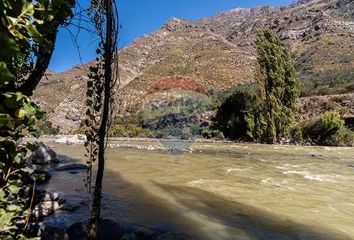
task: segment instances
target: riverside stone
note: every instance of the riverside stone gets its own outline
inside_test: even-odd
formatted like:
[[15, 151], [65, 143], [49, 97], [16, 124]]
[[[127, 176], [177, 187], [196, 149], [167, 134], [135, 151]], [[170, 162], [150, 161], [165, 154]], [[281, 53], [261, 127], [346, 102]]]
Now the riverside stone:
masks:
[[55, 168], [54, 170], [57, 171], [65, 171], [82, 170], [86, 170], [87, 168], [87, 166], [83, 164], [71, 163], [73, 164], [67, 164], [61, 165]]
[[51, 163], [58, 163], [58, 160], [56, 159], [57, 155], [53, 150], [42, 142], [35, 143], [36, 146], [37, 144], [37, 148], [34, 152], [33, 151], [29, 157], [29, 159], [32, 163], [40, 165], [45, 165]]
[[56, 201], [45, 201], [38, 204], [34, 207], [33, 213], [36, 218], [42, 218], [50, 215], [56, 211], [59, 210], [59, 203]]

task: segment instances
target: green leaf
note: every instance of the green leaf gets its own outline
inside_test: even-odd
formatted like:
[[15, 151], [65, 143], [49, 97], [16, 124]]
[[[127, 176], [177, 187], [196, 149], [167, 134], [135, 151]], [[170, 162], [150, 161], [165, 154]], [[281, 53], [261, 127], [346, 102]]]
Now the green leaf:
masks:
[[4, 200], [5, 196], [5, 192], [1, 189], [0, 190], [0, 202]]
[[6, 99], [4, 100], [4, 104], [6, 108], [10, 109], [14, 109], [17, 108], [18, 105], [16, 95], [7, 93], [8, 94], [3, 94], [3, 97], [4, 95]]
[[0, 229], [4, 230], [5, 228], [5, 230], [9, 229], [9, 227], [11, 223], [14, 216], [14, 215], [15, 214], [4, 211], [0, 211]]
[[2, 62], [0, 62], [0, 86], [5, 85], [14, 80], [15, 78], [13, 74], [8, 70], [6, 63]]
[[8, 205], [7, 207], [7, 211], [12, 212], [17, 212], [21, 211], [21, 207], [20, 207], [17, 205], [11, 204], [13, 205]]
[[13, 128], [14, 126], [14, 120], [9, 114], [1, 113], [0, 114], [0, 128], [5, 128], [3, 127], [9, 128]]
[[[40, 33], [38, 31], [31, 23], [27, 23], [26, 26], [26, 28], [33, 38], [37, 39], [41, 39], [42, 37]], [[37, 20], [35, 21], [39, 24], [43, 24], [44, 23], [39, 23], [39, 20]], [[43, 22], [42, 20], [41, 22]]]

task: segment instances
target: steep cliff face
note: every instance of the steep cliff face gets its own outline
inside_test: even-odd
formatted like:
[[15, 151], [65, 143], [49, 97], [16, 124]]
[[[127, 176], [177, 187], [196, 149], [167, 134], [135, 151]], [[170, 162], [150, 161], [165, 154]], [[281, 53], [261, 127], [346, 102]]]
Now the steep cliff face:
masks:
[[[299, 74], [304, 86], [304, 95], [311, 95], [351, 92], [354, 88], [354, 2], [350, 0], [302, 0], [287, 7], [277, 8], [266, 6], [249, 9], [235, 9], [207, 18], [196, 21], [190, 21], [173, 18], [152, 34], [142, 37], [119, 51], [120, 59], [119, 63], [121, 84], [118, 99], [120, 111], [141, 103], [148, 94], [148, 89], [159, 81], [173, 77], [179, 77], [192, 79], [206, 89], [225, 90], [235, 85], [252, 82], [256, 57], [255, 50], [255, 39], [258, 31], [265, 28], [270, 28], [279, 34], [292, 51]], [[49, 113], [49, 119], [56, 125], [60, 126], [65, 132], [79, 126], [84, 107], [85, 79], [90, 64], [76, 67], [64, 73], [48, 75], [37, 89], [35, 97]]]

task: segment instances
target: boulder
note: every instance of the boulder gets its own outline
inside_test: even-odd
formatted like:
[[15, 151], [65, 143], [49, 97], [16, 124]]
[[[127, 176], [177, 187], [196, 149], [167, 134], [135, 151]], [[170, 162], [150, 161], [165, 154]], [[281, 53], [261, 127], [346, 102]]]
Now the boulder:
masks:
[[38, 218], [42, 218], [48, 216], [52, 214], [56, 211], [60, 209], [59, 204], [57, 201], [45, 201], [38, 204], [34, 207], [33, 212], [34, 216], [38, 219]]
[[63, 228], [58, 226], [51, 223], [46, 223], [42, 225], [39, 230], [39, 237], [40, 235], [41, 239], [56, 240], [67, 240], [71, 239], [66, 231], [67, 230]]
[[64, 164], [59, 166], [55, 168], [55, 171], [67, 171], [82, 170], [86, 170], [87, 168], [87, 166], [83, 164], [71, 163], [69, 164]]
[[32, 163], [40, 165], [45, 165], [51, 163], [58, 163], [58, 160], [56, 159], [57, 155], [53, 150], [42, 142], [36, 142], [35, 145], [37, 145], [37, 149], [33, 152], [30, 154], [29, 159]]
[[58, 201], [59, 199], [59, 193], [55, 192], [45, 192], [42, 198], [42, 201]]

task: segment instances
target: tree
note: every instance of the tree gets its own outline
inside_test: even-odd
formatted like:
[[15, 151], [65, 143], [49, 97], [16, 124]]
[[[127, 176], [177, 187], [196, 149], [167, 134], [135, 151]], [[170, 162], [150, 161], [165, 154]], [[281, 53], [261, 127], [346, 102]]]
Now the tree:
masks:
[[118, 29], [119, 25], [118, 22], [117, 11], [114, 0], [91, 0], [91, 6], [90, 13], [100, 42], [97, 51], [96, 65], [90, 68], [89, 79], [87, 83], [87, 110], [86, 114], [87, 118], [85, 121], [87, 132], [86, 130], [87, 141], [85, 144], [87, 150], [88, 162], [89, 167], [88, 172], [87, 184], [90, 191], [93, 162], [98, 161], [97, 173], [94, 187], [91, 216], [89, 230], [89, 239], [95, 239], [99, 238], [99, 234], [101, 214], [102, 185], [104, 174], [106, 141], [107, 135], [111, 121], [113, 98], [113, 93], [115, 89], [118, 74], [117, 47]]
[[218, 109], [215, 120], [216, 120], [216, 126], [219, 130], [223, 132], [224, 136], [235, 139], [240, 138], [248, 139], [252, 136], [250, 130], [253, 128], [256, 115], [257, 115], [259, 107], [259, 100], [256, 94], [256, 90], [255, 85], [244, 85], [240, 86], [237, 86], [235, 90], [223, 101]]
[[[74, 7], [76, 0], [56, 0], [51, 2], [50, 9], [50, 16], [47, 11], [38, 11], [34, 14], [43, 20], [42, 24], [36, 24], [35, 27], [45, 40], [45, 42], [35, 43], [33, 48], [33, 52], [36, 57], [35, 63], [33, 63], [33, 68], [30, 69], [30, 73], [25, 78], [21, 79], [21, 83], [16, 90], [19, 91], [28, 96], [32, 95], [34, 90], [39, 83], [48, 67], [54, 50], [57, 36], [57, 32], [60, 26], [66, 25], [68, 21], [72, 16], [72, 8]], [[46, 0], [42, 1], [44, 6], [48, 8], [49, 1]]]
[[35, 13], [40, 5], [35, 5], [28, 1], [9, 1], [5, 0], [0, 2], [0, 109], [0, 239], [25, 239], [23, 234], [31, 214], [28, 197], [24, 193], [24, 188], [27, 186], [35, 190], [35, 184], [36, 178], [34, 172], [27, 167], [25, 157], [32, 148], [21, 140], [23, 136], [30, 135], [35, 133], [35, 122], [43, 116], [37, 105], [31, 102], [30, 99], [19, 92], [14, 91], [15, 82], [18, 71], [14, 61], [16, 57], [21, 55], [21, 51], [30, 44], [31, 40], [42, 41], [43, 37], [37, 30], [35, 24], [41, 24], [41, 20], [35, 17]]
[[257, 78], [259, 90], [259, 95], [264, 104], [264, 107], [262, 119], [256, 124], [261, 125], [265, 125], [257, 129], [264, 129], [264, 131], [261, 135], [262, 140], [271, 143], [278, 141], [282, 138], [287, 136], [290, 128], [295, 119], [296, 103], [300, 93], [299, 87], [300, 85], [297, 78], [297, 74], [287, 49], [276, 34], [269, 30], [262, 30], [257, 36], [257, 50], [258, 56], [259, 74]]
[[[3, 59], [7, 65], [7, 68], [12, 72], [15, 79], [10, 85], [7, 85], [7, 90], [20, 92], [27, 96], [31, 96], [34, 90], [42, 78], [48, 67], [55, 45], [57, 33], [59, 27], [65, 25], [72, 16], [72, 9], [75, 4], [76, 0], [55, 0], [57, 1], [41, 0], [35, 1], [29, 0], [21, 1], [18, 0], [14, 1], [5, 1], [0, 4], [7, 8], [5, 21], [9, 24], [11, 34], [6, 37], [11, 41], [19, 45], [19, 51], [14, 55], [7, 59]], [[1, 51], [8, 51], [12, 46], [2, 41], [6, 40], [1, 37], [0, 42], [7, 45]], [[25, 25], [31, 15], [36, 20], [29, 25]], [[2, 30], [2, 34], [6, 34], [6, 31]], [[20, 15], [22, 12], [24, 16]], [[26, 29], [26, 31], [21, 30]]]

